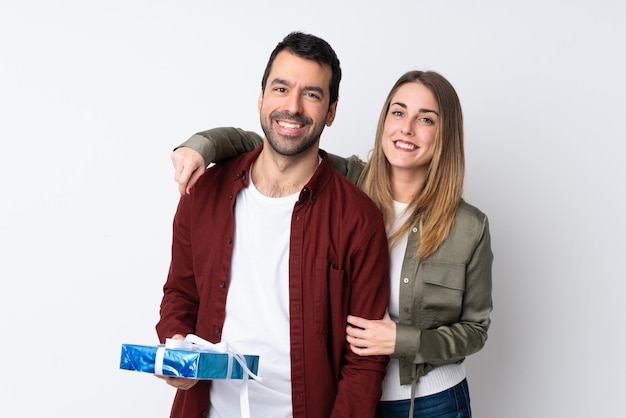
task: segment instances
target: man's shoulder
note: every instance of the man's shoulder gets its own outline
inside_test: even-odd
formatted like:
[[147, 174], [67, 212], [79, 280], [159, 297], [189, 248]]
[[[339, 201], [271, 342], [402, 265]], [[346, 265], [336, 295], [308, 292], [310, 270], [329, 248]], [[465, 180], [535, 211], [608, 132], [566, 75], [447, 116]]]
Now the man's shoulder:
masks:
[[249, 151], [221, 161], [217, 163], [211, 163], [200, 178], [205, 177], [215, 176], [231, 174], [238, 172], [246, 171], [250, 164], [248, 162], [251, 158], [253, 151]]
[[235, 186], [236, 180], [244, 180], [249, 166], [248, 160], [252, 157], [248, 154], [252, 152], [247, 152], [217, 163], [210, 165], [200, 177], [194, 186], [197, 195], [200, 193], [210, 195], [217, 193], [223, 192], [225, 188], [229, 189]]

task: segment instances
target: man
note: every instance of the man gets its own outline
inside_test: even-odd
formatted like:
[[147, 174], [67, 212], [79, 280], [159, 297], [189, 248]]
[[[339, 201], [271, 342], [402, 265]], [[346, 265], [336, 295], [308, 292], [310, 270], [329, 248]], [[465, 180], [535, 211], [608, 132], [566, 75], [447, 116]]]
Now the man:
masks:
[[[157, 331], [162, 341], [193, 333], [212, 342], [225, 341], [239, 353], [260, 355], [259, 374], [264, 380], [250, 382], [249, 392], [252, 417], [373, 417], [388, 359], [384, 356], [360, 357], [351, 352], [344, 340], [347, 314], [379, 320], [385, 312], [389, 291], [389, 262], [386, 236], [381, 214], [368, 197], [331, 168], [327, 154], [318, 148], [323, 127], [332, 125], [335, 116], [341, 72], [338, 59], [330, 46], [321, 38], [296, 32], [285, 37], [272, 52], [263, 77], [258, 105], [264, 137], [262, 144], [252, 151], [209, 168], [180, 200], [174, 220], [171, 268], [166, 281]], [[239, 381], [227, 380], [201, 381], [165, 377], [166, 381], [178, 389], [170, 416], [223, 418], [239, 416]]]

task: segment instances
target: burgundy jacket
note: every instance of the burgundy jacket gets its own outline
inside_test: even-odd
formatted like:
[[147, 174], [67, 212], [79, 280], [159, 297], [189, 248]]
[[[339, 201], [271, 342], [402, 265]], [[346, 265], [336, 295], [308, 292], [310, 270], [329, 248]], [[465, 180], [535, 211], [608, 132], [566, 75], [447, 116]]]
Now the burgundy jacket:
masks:
[[[345, 340], [346, 317], [349, 313], [370, 319], [381, 319], [389, 301], [389, 267], [388, 244], [381, 213], [368, 197], [331, 167], [326, 153], [321, 150], [322, 162], [308, 183], [302, 190], [293, 212], [291, 225], [289, 271], [292, 401], [294, 418], [373, 417], [376, 405], [381, 395], [381, 383], [386, 371], [388, 356], [356, 356], [349, 348]], [[195, 334], [214, 343], [220, 341], [225, 312], [233, 247], [234, 225], [234, 205], [239, 190], [248, 186], [248, 169], [261, 151], [262, 145], [253, 151], [211, 167], [198, 181], [190, 195], [181, 197], [173, 225], [172, 259], [161, 305], [161, 317], [156, 327], [161, 342], [175, 334]], [[206, 416], [209, 404], [210, 381], [201, 381], [189, 390], [177, 392], [170, 416], [176, 418], [193, 418]]]

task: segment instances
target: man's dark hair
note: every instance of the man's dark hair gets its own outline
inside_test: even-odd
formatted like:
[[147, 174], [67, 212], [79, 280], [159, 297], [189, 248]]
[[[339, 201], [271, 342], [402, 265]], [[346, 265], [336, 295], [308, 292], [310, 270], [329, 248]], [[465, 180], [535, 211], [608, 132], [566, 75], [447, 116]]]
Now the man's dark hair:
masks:
[[285, 37], [275, 48], [271, 54], [263, 75], [262, 82], [262, 91], [265, 92], [266, 83], [274, 61], [279, 52], [286, 50], [301, 58], [314, 61], [320, 64], [325, 64], [330, 66], [332, 71], [332, 76], [329, 88], [330, 92], [330, 103], [331, 105], [337, 101], [339, 96], [339, 86], [341, 78], [341, 72], [340, 63], [335, 52], [329, 44], [324, 40], [316, 36], [299, 32], [292, 32]]

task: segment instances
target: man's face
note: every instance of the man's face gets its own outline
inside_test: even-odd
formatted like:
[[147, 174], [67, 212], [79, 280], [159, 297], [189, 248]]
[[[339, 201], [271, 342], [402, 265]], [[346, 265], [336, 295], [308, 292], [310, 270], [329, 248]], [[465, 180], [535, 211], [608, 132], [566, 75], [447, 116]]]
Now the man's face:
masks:
[[329, 107], [329, 89], [332, 73], [330, 66], [326, 65], [321, 65], [313, 61], [301, 58], [284, 49], [276, 56], [269, 73], [265, 90], [261, 92], [258, 104], [262, 129], [271, 148], [278, 153], [285, 156], [292, 156], [297, 155], [317, 145], [325, 125], [330, 126], [334, 120], [337, 102]]

